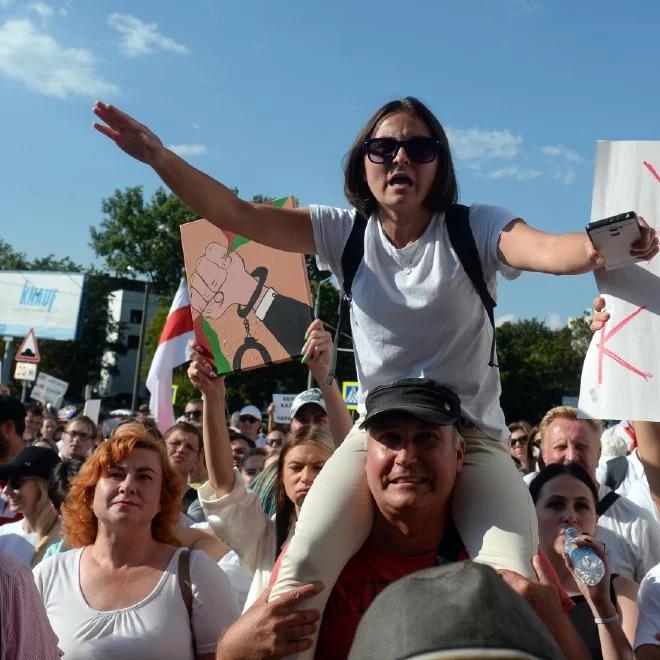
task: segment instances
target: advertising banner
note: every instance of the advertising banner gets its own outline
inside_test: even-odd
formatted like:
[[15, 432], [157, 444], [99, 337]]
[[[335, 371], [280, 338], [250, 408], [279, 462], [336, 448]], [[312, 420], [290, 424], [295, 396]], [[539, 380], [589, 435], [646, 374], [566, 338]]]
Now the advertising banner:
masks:
[[84, 285], [84, 274], [70, 273], [29, 271], [1, 271], [0, 276], [0, 336], [25, 337], [32, 328], [39, 339], [75, 340]]

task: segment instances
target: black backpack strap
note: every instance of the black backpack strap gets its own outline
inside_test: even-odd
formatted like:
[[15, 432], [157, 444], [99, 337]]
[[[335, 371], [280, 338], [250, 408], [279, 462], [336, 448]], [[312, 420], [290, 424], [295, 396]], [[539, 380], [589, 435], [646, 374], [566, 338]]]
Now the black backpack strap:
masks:
[[349, 236], [342, 252], [341, 261], [343, 279], [341, 286], [338, 321], [333, 346], [328, 375], [326, 381], [328, 385], [332, 384], [335, 376], [339, 338], [344, 320], [348, 318], [350, 302], [352, 297], [352, 287], [353, 281], [364, 255], [364, 236], [368, 220], [363, 214], [356, 210], [356, 216]]
[[612, 505], [617, 500], [620, 498], [620, 495], [613, 491], [611, 491], [600, 500], [596, 508], [597, 515], [600, 516], [604, 514]]
[[626, 456], [618, 456], [606, 462], [606, 473], [604, 483], [613, 491], [617, 490], [626, 477], [628, 469], [628, 462]]
[[494, 363], [495, 355], [495, 333], [494, 310], [496, 304], [486, 286], [480, 257], [469, 222], [469, 206], [454, 204], [445, 212], [445, 220], [450, 242], [481, 300], [490, 321], [493, 330], [489, 366], [494, 367], [499, 366]]

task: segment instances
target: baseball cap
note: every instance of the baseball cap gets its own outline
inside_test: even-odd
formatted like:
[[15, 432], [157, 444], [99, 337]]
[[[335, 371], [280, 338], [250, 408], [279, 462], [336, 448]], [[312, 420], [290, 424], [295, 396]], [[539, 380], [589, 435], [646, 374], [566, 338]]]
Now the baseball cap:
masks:
[[292, 420], [302, 406], [309, 404], [315, 404], [322, 408], [324, 412], [327, 412], [326, 405], [321, 392], [319, 388], [311, 388], [300, 393], [295, 397], [292, 403], [290, 413], [290, 419]]
[[392, 384], [378, 386], [370, 391], [365, 402], [366, 414], [360, 428], [366, 428], [376, 419], [387, 413], [401, 412], [409, 414], [422, 421], [431, 424], [441, 426], [457, 424], [461, 417], [460, 400], [457, 394], [447, 387], [442, 385], [431, 379], [419, 378], [400, 379]]
[[348, 660], [414, 660], [496, 659], [501, 660], [558, 660], [564, 657], [551, 634], [524, 599], [509, 587], [491, 567], [467, 561], [439, 566], [413, 573], [389, 585], [372, 603], [359, 624]]
[[250, 416], [260, 421], [262, 420], [262, 414], [260, 410], [256, 406], [252, 405], [247, 405], [242, 408], [239, 413], [239, 417], [242, 416]]
[[27, 477], [31, 476], [40, 477], [48, 480], [54, 468], [60, 461], [59, 457], [53, 450], [43, 447], [30, 446], [24, 449], [9, 462], [0, 466], [0, 479], [6, 479], [13, 476], [18, 477]]

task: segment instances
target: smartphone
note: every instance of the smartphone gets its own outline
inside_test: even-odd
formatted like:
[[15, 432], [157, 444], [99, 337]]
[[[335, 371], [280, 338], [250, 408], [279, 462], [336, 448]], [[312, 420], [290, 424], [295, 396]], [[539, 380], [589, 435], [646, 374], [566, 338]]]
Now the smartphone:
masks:
[[605, 259], [604, 270], [611, 270], [637, 262], [638, 259], [630, 255], [630, 245], [640, 238], [641, 234], [636, 213], [630, 211], [586, 224], [586, 231], [593, 244]]

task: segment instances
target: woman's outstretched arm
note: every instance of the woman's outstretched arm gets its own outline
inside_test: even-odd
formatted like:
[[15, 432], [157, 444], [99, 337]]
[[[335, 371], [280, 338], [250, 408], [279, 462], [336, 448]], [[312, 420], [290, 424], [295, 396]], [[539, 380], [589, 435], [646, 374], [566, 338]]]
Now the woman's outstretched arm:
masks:
[[287, 251], [312, 254], [316, 252], [309, 208], [285, 209], [250, 204], [238, 198], [230, 189], [194, 167], [165, 147], [159, 138], [147, 127], [112, 105], [97, 101], [92, 110], [103, 123], [94, 122], [94, 127], [101, 133], [116, 143], [119, 148], [134, 158], [151, 166], [170, 189], [197, 214], [222, 229], [236, 233], [268, 246]]

